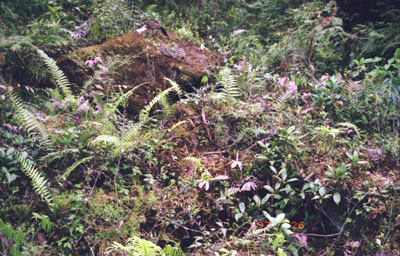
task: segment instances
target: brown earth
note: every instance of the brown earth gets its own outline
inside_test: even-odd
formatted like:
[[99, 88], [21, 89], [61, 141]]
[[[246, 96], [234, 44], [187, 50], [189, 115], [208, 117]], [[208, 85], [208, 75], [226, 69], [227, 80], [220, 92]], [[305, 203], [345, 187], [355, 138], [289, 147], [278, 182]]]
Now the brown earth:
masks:
[[213, 71], [221, 61], [223, 59], [217, 54], [207, 49], [203, 49], [198, 45], [184, 38], [181, 38], [172, 31], [167, 31], [162, 33], [160, 29], [149, 28], [145, 32], [141, 33], [134, 31], [110, 40], [102, 44], [79, 49], [65, 56], [62, 56], [58, 61], [60, 68], [64, 71], [71, 82], [79, 86], [83, 85], [85, 80], [89, 78], [94, 72], [87, 66], [83, 64], [86, 60], [93, 59], [98, 55], [104, 59], [108, 57], [117, 55], [124, 56], [129, 56], [133, 58], [133, 64], [125, 66], [118, 73], [124, 75], [119, 75], [114, 79], [117, 84], [126, 85], [126, 91], [140, 84], [146, 83], [135, 91], [134, 95], [130, 98], [128, 109], [131, 113], [137, 113], [161, 90], [168, 88], [169, 86], [163, 78], [166, 77], [176, 81], [184, 91], [193, 91], [193, 88], [200, 87], [202, 78], [205, 74], [205, 71]]

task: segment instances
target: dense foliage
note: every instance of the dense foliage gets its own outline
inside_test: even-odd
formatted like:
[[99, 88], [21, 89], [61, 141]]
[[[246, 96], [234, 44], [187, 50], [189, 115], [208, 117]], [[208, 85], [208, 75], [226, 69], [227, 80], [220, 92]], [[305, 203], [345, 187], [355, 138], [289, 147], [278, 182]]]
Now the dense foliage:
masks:
[[[0, 5], [0, 255], [386, 255], [400, 255], [400, 5], [394, 0], [369, 1], [358, 8], [351, 7], [349, 1], [247, 0], [24, 0], [16, 1], [4, 0]], [[131, 100], [147, 81], [128, 89], [120, 82], [130, 78], [126, 71], [140, 62], [134, 56], [108, 53], [84, 59], [75, 56], [83, 47], [96, 45], [155, 22], [167, 37], [172, 37], [171, 29], [179, 40], [189, 40], [201, 49], [209, 49], [221, 55], [221, 65], [218, 72], [206, 71], [200, 84], [180, 85], [173, 80], [180, 68], [170, 70], [171, 76], [163, 78], [164, 89], [149, 95], [138, 113], [130, 111]], [[72, 82], [75, 75], [67, 76], [58, 63], [67, 56], [74, 56], [75, 64], [90, 74], [82, 84]]]

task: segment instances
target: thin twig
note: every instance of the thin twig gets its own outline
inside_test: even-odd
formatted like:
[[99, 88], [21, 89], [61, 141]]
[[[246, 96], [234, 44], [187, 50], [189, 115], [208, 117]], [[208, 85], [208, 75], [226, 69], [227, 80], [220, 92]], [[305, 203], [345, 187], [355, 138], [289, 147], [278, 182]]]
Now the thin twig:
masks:
[[213, 140], [210, 133], [207, 123], [206, 116], [205, 117], [204, 107], [202, 110], [202, 115], [201, 113], [203, 123], [204, 123], [207, 133], [208, 137], [211, 143], [212, 141], [213, 143]]

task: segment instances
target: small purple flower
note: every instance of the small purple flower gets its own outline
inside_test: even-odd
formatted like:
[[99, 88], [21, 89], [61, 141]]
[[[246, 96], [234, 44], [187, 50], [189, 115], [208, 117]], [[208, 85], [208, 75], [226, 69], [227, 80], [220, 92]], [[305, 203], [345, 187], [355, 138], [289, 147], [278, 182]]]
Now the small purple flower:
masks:
[[77, 32], [71, 32], [70, 35], [72, 38], [79, 38], [80, 36], [81, 35]]
[[85, 64], [89, 66], [89, 67], [93, 67], [96, 63], [103, 63], [103, 59], [102, 61], [101, 57], [97, 57], [99, 56], [95, 57], [93, 60], [89, 60], [85, 61]]
[[84, 96], [81, 96], [78, 100], [77, 105], [78, 103], [78, 107], [84, 103], [85, 101]]
[[297, 91], [298, 89], [296, 84], [295, 81], [292, 81], [288, 83], [287, 88], [291, 91], [295, 93], [297, 93]]
[[88, 105], [84, 104], [80, 105], [79, 108], [83, 109], [83, 110], [87, 115], [89, 110], [90, 109]]
[[231, 163], [231, 168], [233, 169], [237, 166], [242, 172], [242, 163], [243, 162], [239, 161], [239, 153], [237, 153], [236, 158], [236, 160], [232, 160]]
[[101, 58], [102, 57], [97, 57], [99, 56], [95, 57], [94, 62], [96, 63], [100, 62], [101, 64], [103, 62]]
[[315, 95], [311, 93], [303, 93], [302, 98], [304, 100], [311, 97], [314, 97]]
[[102, 65], [99, 65], [100, 70], [105, 73], [109, 72], [109, 69], [106, 67]]
[[342, 75], [339, 70], [338, 75], [338, 80], [341, 81], [342, 79]]
[[326, 81], [330, 78], [329, 77], [328, 75], [324, 75], [321, 77], [321, 81]]
[[249, 182], [244, 183], [241, 189], [241, 191], [247, 191], [256, 190], [257, 186], [253, 181], [249, 181]]
[[57, 107], [61, 109], [65, 107], [59, 102], [52, 98], [49, 100]]
[[287, 78], [288, 77], [282, 77], [284, 78], [279, 78], [278, 80], [278, 84], [282, 87], [285, 85]]
[[73, 38], [81, 38], [85, 36], [87, 32], [87, 22], [85, 21], [84, 23], [79, 26], [75, 26], [75, 32], [71, 32], [70, 35]]
[[96, 62], [93, 60], [88, 60], [84, 63], [90, 67], [93, 67], [94, 66]]
[[102, 112], [102, 109], [100, 105], [98, 104], [96, 104], [95, 111], [92, 113], [95, 115], [100, 112]]

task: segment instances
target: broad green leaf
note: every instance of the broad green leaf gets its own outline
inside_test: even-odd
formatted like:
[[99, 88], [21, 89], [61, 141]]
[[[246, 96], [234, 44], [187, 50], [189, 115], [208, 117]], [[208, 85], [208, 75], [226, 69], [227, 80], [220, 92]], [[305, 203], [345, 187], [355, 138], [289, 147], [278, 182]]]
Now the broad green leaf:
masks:
[[326, 192], [324, 187], [321, 187], [319, 190], [319, 194], [322, 196], [324, 196]]
[[235, 220], [237, 221], [242, 217], [242, 213], [236, 213], [235, 216]]
[[278, 214], [276, 218], [276, 222], [279, 223], [283, 221], [285, 217], [285, 213], [282, 213]]
[[261, 199], [256, 195], [255, 194], [253, 198], [257, 205], [258, 206], [262, 205], [261, 204]]
[[262, 186], [271, 193], [274, 193], [274, 189], [270, 186], [268, 185], [264, 185], [266, 186]]
[[245, 204], [242, 202], [240, 202], [239, 205], [240, 212], [243, 213], [245, 210]]
[[339, 205], [340, 201], [341, 201], [341, 197], [340, 193], [336, 192], [335, 192], [333, 196], [333, 199], [336, 204]]

